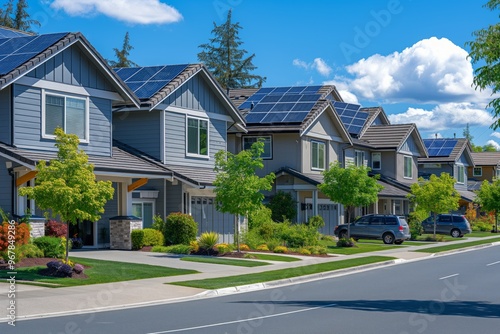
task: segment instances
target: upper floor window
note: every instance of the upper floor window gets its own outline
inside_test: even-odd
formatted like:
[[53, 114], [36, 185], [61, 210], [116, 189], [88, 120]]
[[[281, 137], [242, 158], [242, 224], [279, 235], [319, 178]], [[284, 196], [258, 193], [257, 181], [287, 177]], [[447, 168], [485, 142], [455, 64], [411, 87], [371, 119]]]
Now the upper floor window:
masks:
[[264, 151], [261, 156], [261, 158], [266, 159], [271, 159], [272, 157], [272, 137], [270, 136], [244, 136], [243, 139], [243, 150], [247, 150], [251, 148], [252, 145], [256, 142], [260, 140], [264, 143]]
[[380, 170], [381, 168], [381, 153], [372, 153], [372, 169], [375, 170]]
[[463, 165], [457, 165], [457, 182], [462, 184], [465, 183], [465, 170]]
[[54, 132], [57, 127], [61, 127], [66, 134], [76, 134], [81, 141], [88, 141], [89, 132], [88, 129], [88, 100], [83, 98], [77, 98], [68, 96], [52, 94], [45, 94], [44, 97], [45, 101], [42, 122], [43, 120], [43, 137], [50, 138], [55, 138]]
[[324, 170], [325, 168], [325, 143], [316, 141], [311, 141], [312, 160], [311, 163], [312, 169], [319, 169]]
[[208, 151], [208, 121], [206, 120], [187, 117], [187, 153], [193, 155], [208, 156], [209, 152]]
[[499, 179], [500, 179], [500, 168], [497, 168], [496, 171], [496, 178]]
[[407, 178], [412, 179], [413, 177], [413, 160], [411, 156], [404, 156], [404, 178]]
[[355, 166], [364, 166], [365, 154], [365, 152], [363, 151], [355, 151]]
[[482, 176], [482, 167], [474, 167], [473, 170], [473, 176], [478, 177]]

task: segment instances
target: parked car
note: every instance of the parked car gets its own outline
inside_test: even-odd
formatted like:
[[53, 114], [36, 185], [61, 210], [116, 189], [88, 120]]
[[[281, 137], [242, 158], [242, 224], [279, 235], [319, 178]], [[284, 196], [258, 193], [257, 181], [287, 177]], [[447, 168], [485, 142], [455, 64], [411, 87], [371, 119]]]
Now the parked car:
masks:
[[[436, 233], [450, 235], [455, 238], [461, 237], [465, 234], [471, 233], [472, 232], [470, 224], [466, 217], [462, 215], [458, 214], [438, 214], [436, 217]], [[434, 233], [434, 217], [430, 216], [422, 222], [422, 226], [424, 230], [424, 233]]]
[[[350, 224], [350, 236], [354, 239], [382, 239], [385, 244], [401, 244], [405, 240], [410, 240], [410, 230], [405, 217], [404, 216], [390, 215], [370, 214], [361, 217], [354, 222]], [[347, 238], [348, 230], [348, 225], [346, 224], [337, 225], [334, 231], [335, 235], [340, 238]]]

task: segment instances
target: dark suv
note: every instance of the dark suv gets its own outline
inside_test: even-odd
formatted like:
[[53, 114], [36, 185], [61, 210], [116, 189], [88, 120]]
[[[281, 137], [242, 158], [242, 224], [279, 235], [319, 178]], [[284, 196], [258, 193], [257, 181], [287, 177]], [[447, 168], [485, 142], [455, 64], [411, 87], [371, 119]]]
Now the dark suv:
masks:
[[[436, 233], [450, 235], [455, 238], [461, 237], [465, 234], [471, 233], [471, 227], [467, 219], [463, 215], [455, 214], [438, 214], [436, 218]], [[430, 216], [422, 222], [422, 226], [424, 230], [424, 233], [433, 234], [434, 232], [434, 217]]]
[[[354, 239], [382, 239], [385, 244], [401, 244], [405, 240], [410, 240], [410, 232], [409, 227], [404, 216], [391, 215], [369, 214], [361, 217], [354, 222], [350, 224], [350, 236]], [[334, 233], [338, 238], [347, 238], [348, 227], [347, 223], [336, 226]]]

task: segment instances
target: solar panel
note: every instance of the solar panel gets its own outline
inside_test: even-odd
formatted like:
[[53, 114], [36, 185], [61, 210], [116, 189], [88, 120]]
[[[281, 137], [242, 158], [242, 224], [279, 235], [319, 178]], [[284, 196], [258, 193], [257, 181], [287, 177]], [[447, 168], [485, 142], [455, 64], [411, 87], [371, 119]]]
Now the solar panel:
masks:
[[343, 102], [331, 101], [335, 108], [341, 120], [349, 133], [355, 135], [359, 135], [369, 115], [368, 113], [360, 110], [361, 106], [356, 104], [351, 104]]
[[133, 68], [120, 68], [114, 70], [120, 77], [140, 99], [149, 99], [181, 73], [188, 65], [184, 64], [182, 65], [156, 66]]
[[452, 152], [459, 140], [454, 139], [440, 138], [435, 139], [424, 139], [424, 143], [427, 149], [428, 153], [430, 157], [449, 156]]

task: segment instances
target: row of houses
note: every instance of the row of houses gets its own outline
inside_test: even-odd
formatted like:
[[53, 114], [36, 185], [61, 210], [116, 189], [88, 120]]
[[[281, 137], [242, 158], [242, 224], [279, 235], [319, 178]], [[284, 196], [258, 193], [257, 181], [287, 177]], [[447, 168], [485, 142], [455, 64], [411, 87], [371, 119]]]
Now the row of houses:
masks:
[[356, 209], [355, 216], [371, 212], [405, 214], [411, 210], [406, 196], [410, 186], [420, 176], [447, 171], [457, 179], [456, 186], [462, 197], [462, 207], [475, 198], [468, 185], [483, 178], [489, 179], [499, 175], [499, 155], [472, 153], [470, 145], [465, 139], [422, 139], [415, 124], [391, 124], [382, 107], [367, 108], [344, 102], [334, 85], [254, 88], [224, 91], [203, 64], [188, 64], [112, 69], [81, 33], [63, 33], [36, 35], [0, 28], [0, 208], [19, 217], [29, 212], [35, 216], [44, 215], [33, 201], [18, 195], [19, 188], [34, 186], [37, 161], [56, 158], [54, 130], [58, 126], [79, 136], [81, 149], [85, 151], [94, 167], [97, 179], [112, 181], [116, 196], [106, 204], [102, 218], [98, 222], [82, 221], [70, 231], [81, 237], [87, 247], [123, 247], [120, 241], [127, 237], [120, 224], [148, 227], [156, 214], [164, 217], [172, 212], [184, 212], [192, 215], [199, 225], [199, 232], [217, 231], [224, 241], [232, 242], [234, 217], [216, 210], [213, 182], [216, 176], [213, 170], [215, 153], [221, 149], [236, 153], [251, 146], [257, 140], [265, 140], [263, 175], [274, 171], [276, 179], [272, 192], [266, 193], [267, 198], [279, 191], [290, 192], [297, 203], [297, 222], [302, 222], [314, 215], [321, 215], [327, 223], [322, 232], [332, 234], [335, 226], [344, 220], [344, 208], [324, 196], [316, 187], [322, 182], [322, 172], [334, 161], [370, 166], [372, 173], [381, 174], [379, 182], [384, 186], [377, 203], [369, 207]]

